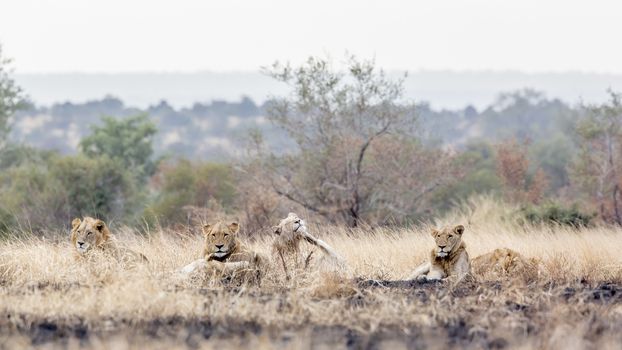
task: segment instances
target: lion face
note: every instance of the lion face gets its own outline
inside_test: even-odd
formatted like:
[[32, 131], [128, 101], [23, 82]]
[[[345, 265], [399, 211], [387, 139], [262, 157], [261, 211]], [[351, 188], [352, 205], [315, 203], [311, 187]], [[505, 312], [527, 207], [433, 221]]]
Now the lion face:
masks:
[[273, 232], [278, 235], [291, 232], [296, 233], [301, 227], [305, 226], [305, 222], [301, 219], [294, 213], [289, 213], [285, 219], [281, 220], [279, 224], [273, 227]]
[[99, 246], [109, 240], [110, 234], [106, 224], [102, 220], [86, 217], [81, 221], [78, 217], [72, 221], [71, 240], [74, 247], [79, 254], [83, 254], [95, 247]]
[[205, 249], [207, 253], [219, 258], [225, 257], [232, 252], [236, 245], [236, 237], [239, 230], [239, 223], [234, 222], [227, 225], [221, 222], [217, 222], [215, 225], [208, 224], [203, 226], [203, 232], [205, 239]]
[[440, 230], [432, 229], [431, 234], [434, 239], [436, 243], [436, 255], [441, 258], [448, 256], [451, 251], [460, 246], [462, 235], [465, 229], [463, 225], [459, 225], [454, 227], [445, 227]]

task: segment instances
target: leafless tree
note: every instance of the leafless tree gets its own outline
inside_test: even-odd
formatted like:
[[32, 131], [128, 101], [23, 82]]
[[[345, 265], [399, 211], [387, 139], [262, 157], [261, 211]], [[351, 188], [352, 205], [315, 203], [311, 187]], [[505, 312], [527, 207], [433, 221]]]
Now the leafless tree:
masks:
[[269, 170], [271, 187], [279, 195], [309, 211], [323, 215], [332, 221], [341, 221], [355, 227], [365, 220], [376, 220], [390, 216], [405, 217], [411, 214], [419, 201], [442, 181], [443, 176], [431, 176], [431, 169], [440, 169], [447, 154], [437, 151], [430, 153], [417, 140], [417, 120], [414, 105], [402, 100], [403, 79], [391, 80], [383, 71], [376, 68], [374, 61], [361, 61], [348, 56], [343, 70], [334, 69], [330, 61], [311, 57], [300, 68], [277, 63], [265, 69], [266, 73], [291, 87], [291, 95], [272, 99], [268, 112], [270, 120], [285, 131], [298, 146], [295, 151], [269, 156], [265, 165]]
[[609, 90], [610, 96], [610, 101], [600, 105], [585, 106], [585, 115], [579, 122], [576, 129], [580, 148], [580, 152], [572, 167], [572, 172], [574, 185], [578, 186], [582, 192], [588, 193], [592, 201], [598, 209], [602, 218], [607, 221], [622, 225], [622, 186], [622, 95]]

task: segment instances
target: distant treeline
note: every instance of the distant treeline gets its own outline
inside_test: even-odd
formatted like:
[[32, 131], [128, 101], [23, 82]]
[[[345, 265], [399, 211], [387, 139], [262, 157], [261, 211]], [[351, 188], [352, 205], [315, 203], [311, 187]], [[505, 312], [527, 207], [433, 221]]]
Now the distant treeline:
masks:
[[14, 99], [0, 101], [6, 127], [0, 145], [0, 229], [10, 230], [16, 227], [35, 231], [50, 226], [65, 227], [74, 216], [93, 215], [115, 221], [150, 226], [193, 225], [216, 216], [237, 216], [250, 231], [270, 227], [272, 220], [292, 210], [313, 214], [318, 219], [352, 226], [402, 224], [426, 221], [475, 195], [492, 194], [520, 206], [516, 219], [526, 223], [549, 223], [580, 226], [598, 221], [622, 225], [622, 111], [620, 95], [610, 91], [610, 101], [598, 106], [571, 106], [528, 89], [502, 94], [486, 109], [479, 111], [472, 107], [457, 111], [434, 111], [427, 104], [403, 101], [403, 80], [390, 78], [372, 62], [349, 57], [347, 70], [337, 73], [326, 60], [311, 58], [300, 67], [276, 64], [264, 73], [290, 86], [291, 94], [274, 98], [259, 106], [247, 97], [236, 103], [217, 101], [176, 110], [164, 102], [144, 110], [126, 107], [120, 100], [111, 97], [83, 104], [64, 103], [43, 109], [24, 103], [23, 94], [15, 85], [7, 85]]
[[[102, 116], [126, 117], [145, 113], [156, 126], [158, 130], [153, 141], [156, 155], [178, 156], [195, 159], [222, 161], [239, 154], [246, 145], [244, 139], [250, 130], [259, 130], [266, 135], [265, 139], [273, 148], [293, 147], [287, 135], [267, 120], [267, 111], [270, 101], [258, 105], [248, 97], [242, 97], [239, 102], [215, 101], [208, 103], [197, 103], [188, 108], [175, 109], [164, 101], [145, 109], [126, 106], [120, 99], [108, 96], [101, 100], [82, 103], [59, 103], [49, 107], [40, 107], [33, 104], [15, 114], [11, 136], [11, 140], [38, 148], [57, 151], [62, 154], [76, 154], [78, 140], [89, 134], [91, 125], [100, 125]], [[543, 94], [528, 89], [501, 94], [488, 108], [480, 111], [469, 105], [462, 110], [433, 110], [424, 102], [414, 105], [424, 142], [464, 149], [469, 143], [481, 141], [488, 142], [499, 141], [511, 136], [530, 139], [535, 142], [548, 140], [552, 137], [564, 136], [577, 115], [572, 107], [559, 100], [546, 98]]]

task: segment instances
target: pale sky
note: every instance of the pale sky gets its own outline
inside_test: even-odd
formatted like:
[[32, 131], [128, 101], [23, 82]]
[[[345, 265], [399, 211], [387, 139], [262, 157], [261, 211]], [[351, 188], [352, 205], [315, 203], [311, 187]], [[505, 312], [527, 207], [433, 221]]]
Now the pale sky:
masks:
[[622, 0], [516, 0], [455, 0], [398, 1], [328, 0], [297, 1], [289, 0], [210, 1], [192, 0], [3, 0], [0, 4], [0, 39], [5, 55], [13, 58], [17, 73], [166, 71], [171, 72], [216, 71], [253, 71], [276, 60], [298, 62], [310, 55], [329, 55], [340, 60], [346, 51], [364, 57], [375, 57], [379, 65], [390, 70], [518, 70], [528, 72], [563, 71], [622, 73]]

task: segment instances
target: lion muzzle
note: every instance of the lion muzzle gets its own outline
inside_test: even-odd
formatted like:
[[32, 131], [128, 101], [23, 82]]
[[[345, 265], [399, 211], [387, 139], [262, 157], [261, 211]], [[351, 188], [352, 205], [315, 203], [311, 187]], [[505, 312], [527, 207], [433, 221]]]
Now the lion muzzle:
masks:
[[298, 231], [301, 227], [305, 226], [305, 224], [303, 220], [296, 220], [294, 223], [293, 230], [294, 232], [298, 232]]
[[437, 256], [441, 258], [448, 256], [450, 252], [450, 250], [445, 250], [446, 246], [438, 246], [437, 252]]
[[84, 253], [88, 250], [89, 246], [89, 244], [85, 242], [78, 241], [77, 243], [76, 241], [76, 248], [79, 253]]
[[223, 245], [216, 245], [217, 250], [213, 253], [215, 257], [221, 258], [226, 256], [228, 252], [228, 250], [223, 250]]

